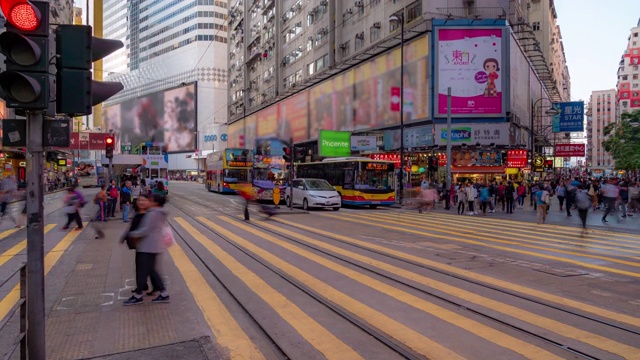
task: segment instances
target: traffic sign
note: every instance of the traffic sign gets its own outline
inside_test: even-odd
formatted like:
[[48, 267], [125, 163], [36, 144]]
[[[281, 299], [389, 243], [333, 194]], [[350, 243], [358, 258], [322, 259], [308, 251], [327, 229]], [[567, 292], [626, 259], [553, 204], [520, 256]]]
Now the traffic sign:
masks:
[[132, 146], [129, 142], [129, 144], [121, 144], [121, 152], [123, 153], [127, 152], [131, 152], [132, 148]]

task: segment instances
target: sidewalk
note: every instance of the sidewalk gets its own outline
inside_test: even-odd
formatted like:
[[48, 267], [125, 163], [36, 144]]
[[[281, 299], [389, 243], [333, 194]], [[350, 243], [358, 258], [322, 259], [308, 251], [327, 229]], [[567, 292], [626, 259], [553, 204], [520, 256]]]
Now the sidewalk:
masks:
[[[89, 224], [72, 246], [63, 256], [65, 265], [54, 268], [47, 278], [47, 303], [48, 315], [46, 327], [47, 341], [47, 359], [79, 359], [92, 358], [108, 360], [125, 359], [213, 359], [210, 335], [199, 326], [201, 315], [181, 277], [168, 257], [163, 258], [163, 274], [172, 294], [172, 302], [168, 304], [152, 304], [147, 296], [143, 305], [124, 307], [121, 302], [130, 296], [135, 285], [134, 252], [118, 241], [126, 226], [119, 218], [100, 224], [106, 234], [106, 239], [95, 239], [94, 223]], [[83, 215], [88, 218], [88, 208]]]
[[[621, 218], [621, 212], [614, 212], [609, 214], [607, 218], [608, 222], [604, 224], [601, 220], [605, 210], [598, 210], [596, 211], [590, 211], [587, 220], [587, 228], [620, 232], [638, 233], [640, 230], [640, 214], [632, 214], [633, 217]], [[530, 206], [528, 201], [526, 201], [523, 209], [517, 208], [513, 214], [507, 214], [502, 211], [500, 204], [496, 205], [496, 213], [489, 213], [485, 216], [481, 215], [473, 215], [476, 217], [486, 218], [488, 222], [493, 218], [526, 222], [530, 222], [537, 225], [537, 212]], [[577, 210], [571, 210], [572, 216], [567, 218], [566, 210], [560, 211], [558, 202], [552, 200], [551, 207], [548, 213], [546, 221], [547, 224], [559, 225], [575, 227], [582, 227]], [[436, 204], [435, 212], [457, 215], [457, 208], [452, 207], [451, 210], [444, 210], [444, 203], [440, 202]], [[459, 216], [470, 216], [465, 214]]]

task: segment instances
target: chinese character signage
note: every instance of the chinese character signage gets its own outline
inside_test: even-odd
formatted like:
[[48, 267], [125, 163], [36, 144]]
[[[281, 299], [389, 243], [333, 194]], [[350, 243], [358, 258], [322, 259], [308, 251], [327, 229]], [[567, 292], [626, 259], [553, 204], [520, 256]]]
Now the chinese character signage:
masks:
[[555, 147], [555, 157], [585, 157], [585, 144], [557, 144]]
[[[454, 146], [462, 144], [473, 145], [479, 142], [482, 145], [488, 145], [492, 144], [499, 145], [507, 145], [510, 141], [510, 123], [484, 123], [482, 124], [457, 124], [451, 127], [451, 142]], [[435, 145], [447, 145], [447, 128], [446, 124], [437, 124], [435, 127]]]
[[527, 167], [528, 154], [527, 150], [509, 150], [507, 153], [507, 167], [512, 168], [522, 168]]
[[445, 26], [435, 28], [435, 87], [437, 94], [435, 101], [436, 117], [445, 117], [447, 113], [447, 89], [451, 87], [451, 113], [453, 117], [502, 117], [505, 113], [506, 103], [503, 96], [507, 93], [505, 86], [506, 69], [510, 66], [505, 58], [508, 37], [505, 27], [451, 27]]
[[554, 107], [560, 111], [560, 114], [554, 117], [553, 132], [584, 132], [584, 102], [580, 101], [581, 102], [572, 102], [554, 103]]

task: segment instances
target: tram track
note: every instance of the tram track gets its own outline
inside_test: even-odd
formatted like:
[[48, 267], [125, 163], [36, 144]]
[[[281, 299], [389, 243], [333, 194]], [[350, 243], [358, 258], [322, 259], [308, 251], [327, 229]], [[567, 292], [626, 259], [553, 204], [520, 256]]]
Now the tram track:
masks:
[[[455, 307], [469, 312], [492, 323], [500, 325], [529, 336], [558, 349], [584, 359], [600, 359], [595, 356], [549, 336], [543, 335], [492, 315], [487, 312], [473, 309], [461, 302], [425, 289], [399, 277], [390, 275], [372, 266], [366, 266], [345, 256], [340, 256], [322, 248], [311, 245], [292, 236], [284, 235], [257, 222], [250, 222], [249, 225], [269, 234], [312, 250], [351, 265], [364, 271], [384, 278]], [[296, 231], [306, 233], [317, 238], [324, 238], [351, 247], [382, 256], [429, 271], [522, 300], [592, 322], [636, 335], [640, 335], [640, 331], [576, 311], [559, 306], [479, 281], [422, 264], [391, 254], [344, 241], [337, 238], [298, 228], [290, 227]], [[287, 281], [372, 336], [406, 358], [412, 359], [424, 358], [421, 354], [417, 354], [412, 350], [400, 344], [396, 340], [378, 332], [362, 320], [324, 299], [321, 295], [314, 292], [258, 257], [217, 232], [209, 226], [187, 212], [173, 201], [172, 205], [187, 216], [212, 232], [269, 269]], [[226, 217], [245, 224], [239, 217], [216, 209], [210, 208], [209, 204], [190, 198], [177, 201], [183, 201], [197, 204]]]

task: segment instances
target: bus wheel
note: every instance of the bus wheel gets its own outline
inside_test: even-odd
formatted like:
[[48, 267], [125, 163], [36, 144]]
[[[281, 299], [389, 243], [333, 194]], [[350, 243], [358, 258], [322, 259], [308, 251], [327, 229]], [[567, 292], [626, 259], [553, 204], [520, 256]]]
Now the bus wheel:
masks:
[[379, 206], [377, 205], [370, 205], [371, 210], [372, 209], [375, 209]]

